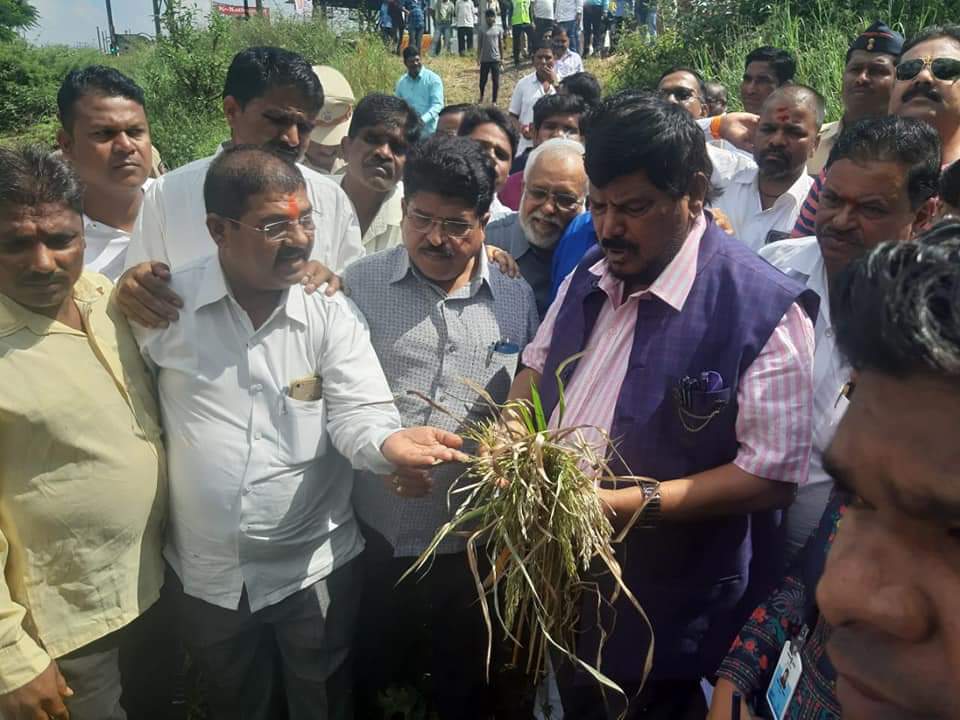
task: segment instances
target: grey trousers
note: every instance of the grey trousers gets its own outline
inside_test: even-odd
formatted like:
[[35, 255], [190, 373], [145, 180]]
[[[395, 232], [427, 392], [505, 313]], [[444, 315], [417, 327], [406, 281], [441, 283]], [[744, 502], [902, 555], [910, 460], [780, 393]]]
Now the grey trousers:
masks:
[[72, 697], [65, 699], [65, 703], [70, 713], [71, 720], [126, 720], [127, 715], [120, 703], [122, 687], [119, 658], [123, 630], [119, 630], [83, 647], [57, 659], [57, 664], [68, 685], [75, 692]]
[[353, 717], [351, 644], [359, 604], [362, 576], [358, 560], [354, 559], [322, 580], [266, 608], [251, 613], [245, 592], [237, 610], [227, 610], [187, 595], [176, 580], [177, 613], [191, 657], [205, 678], [211, 714], [214, 720], [270, 720], [285, 716], [292, 720], [349, 720]]
[[833, 482], [823, 482], [801, 487], [793, 504], [788, 508], [785, 518], [787, 541], [785, 560], [786, 566], [789, 566], [802, 550], [808, 539], [817, 529], [828, 502], [833, 486]]

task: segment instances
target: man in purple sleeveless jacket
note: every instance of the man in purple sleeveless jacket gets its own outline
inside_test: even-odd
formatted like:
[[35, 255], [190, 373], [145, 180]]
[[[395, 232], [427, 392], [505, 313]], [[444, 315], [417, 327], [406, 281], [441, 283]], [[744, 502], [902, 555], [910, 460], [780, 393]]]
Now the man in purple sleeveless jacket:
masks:
[[[600, 241], [566, 280], [523, 359], [526, 367], [513, 382], [512, 397], [530, 397], [530, 382], [537, 383], [553, 426], [586, 426], [585, 436], [599, 438], [598, 427], [616, 440], [620, 456], [614, 470], [660, 480], [659, 486], [601, 489], [602, 499], [614, 525], [623, 525], [646, 502], [646, 508], [617, 551], [624, 578], [650, 617], [655, 637], [653, 670], [639, 695], [650, 635], [638, 613], [622, 600], [597, 614], [597, 597], [587, 598], [581, 613], [581, 658], [596, 660], [599, 621], [610, 634], [604, 647], [602, 669], [631, 696], [627, 718], [704, 718], [706, 707], [698, 682], [713, 674], [745, 616], [779, 575], [782, 556], [779, 511], [792, 501], [797, 485], [805, 481], [811, 446], [812, 372], [817, 296], [772, 267], [717, 227], [703, 206], [710, 193], [711, 166], [702, 133], [685, 110], [643, 93], [626, 92], [608, 98], [586, 119], [586, 162], [593, 219]], [[624, 710], [622, 699], [603, 696], [586, 674], [558, 670], [565, 715], [582, 720], [613, 718]], [[563, 368], [566, 413], [559, 419], [557, 368], [581, 350], [584, 356]], [[601, 590], [609, 593], [609, 578], [597, 577]]]

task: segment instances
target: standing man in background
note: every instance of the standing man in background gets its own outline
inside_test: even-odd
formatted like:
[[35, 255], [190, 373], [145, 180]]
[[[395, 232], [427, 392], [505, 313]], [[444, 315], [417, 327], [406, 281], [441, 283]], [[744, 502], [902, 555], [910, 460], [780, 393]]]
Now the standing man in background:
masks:
[[535, 47], [534, 32], [531, 20], [531, 9], [532, 3], [528, 0], [514, 0], [512, 18], [512, 33], [513, 55], [515, 68], [519, 67], [520, 56], [523, 45], [523, 37], [526, 36], [526, 53], [528, 57], [532, 55]]
[[485, 12], [485, 25], [478, 38], [478, 61], [480, 68], [480, 89], [479, 102], [483, 104], [486, 84], [488, 77], [492, 75], [492, 103], [497, 104], [499, 90], [502, 59], [502, 42], [503, 32], [497, 20], [497, 12], [488, 8]]
[[579, 54], [580, 48], [580, 27], [584, 0], [557, 0], [556, 11], [556, 21], [565, 31], [569, 40], [569, 48], [574, 52]]
[[605, 17], [608, 5], [608, 0], [583, 0], [583, 56], [588, 57], [594, 53], [601, 54], [603, 48], [605, 29]]
[[409, 42], [408, 47], [414, 48], [418, 54], [421, 52], [422, 39], [424, 34], [425, 24], [425, 15], [424, 0], [404, 0], [404, 7], [407, 12], [407, 25], [409, 37]]
[[759, 115], [764, 101], [776, 88], [793, 81], [796, 70], [796, 61], [792, 54], [785, 50], [769, 46], [762, 46], [752, 51], [745, 57], [744, 72], [740, 88], [742, 102], [745, 112]]
[[464, 56], [465, 52], [473, 49], [473, 42], [474, 26], [476, 22], [476, 9], [472, 0], [457, 0], [455, 8], [455, 23], [457, 31], [458, 50], [459, 56]]
[[434, 55], [439, 56], [445, 47], [449, 55], [452, 50], [452, 30], [456, 7], [455, 3], [451, 0], [440, 0], [436, 6], [436, 22], [435, 33], [433, 41]]
[[143, 202], [144, 190], [153, 181], [148, 179], [151, 163], [151, 142], [142, 89], [129, 78], [113, 68], [95, 65], [68, 73], [58, 91], [57, 100], [61, 127], [58, 133], [58, 145], [83, 184], [83, 214], [85, 242], [84, 263], [87, 269], [105, 275], [114, 283], [123, 271], [130, 235]]
[[550, 45], [541, 45], [536, 48], [534, 55], [534, 72], [521, 78], [516, 84], [508, 109], [516, 124], [521, 138], [516, 153], [521, 153], [533, 145], [532, 138], [533, 108], [537, 101], [544, 96], [555, 94], [558, 81], [555, 73], [553, 52]]
[[640, 27], [646, 27], [648, 39], [652, 42], [657, 36], [657, 11], [656, 0], [635, 0], [635, 19]]
[[536, 39], [537, 44], [550, 41], [544, 39], [550, 34], [553, 26], [555, 13], [554, 8], [554, 0], [533, 0], [533, 8]]
[[426, 134], [435, 133], [440, 110], [444, 107], [444, 92], [442, 79], [437, 74], [423, 66], [419, 50], [409, 45], [403, 52], [403, 61], [408, 71], [396, 83], [395, 94], [402, 98], [418, 113]]
[[342, 154], [341, 141], [346, 135], [355, 102], [354, 94], [349, 83], [342, 73], [330, 66], [314, 66], [313, 69], [321, 83], [324, 94], [324, 103], [316, 120], [304, 158], [304, 165], [320, 173], [331, 175], [339, 171], [345, 164]]

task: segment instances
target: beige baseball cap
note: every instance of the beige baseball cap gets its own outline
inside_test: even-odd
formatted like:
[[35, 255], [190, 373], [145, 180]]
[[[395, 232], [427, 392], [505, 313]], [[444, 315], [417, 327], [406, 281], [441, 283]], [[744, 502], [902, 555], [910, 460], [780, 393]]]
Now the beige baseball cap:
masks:
[[317, 118], [315, 127], [311, 134], [311, 141], [323, 145], [339, 145], [342, 138], [346, 136], [349, 126], [355, 99], [351, 86], [343, 74], [331, 66], [313, 66], [313, 70], [320, 80], [324, 95], [324, 104]]

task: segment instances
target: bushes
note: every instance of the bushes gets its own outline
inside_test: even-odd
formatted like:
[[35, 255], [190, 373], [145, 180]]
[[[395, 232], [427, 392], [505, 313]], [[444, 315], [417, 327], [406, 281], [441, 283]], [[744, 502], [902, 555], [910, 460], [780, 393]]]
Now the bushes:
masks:
[[240, 20], [213, 15], [201, 25], [191, 13], [179, 11], [167, 18], [167, 35], [163, 41], [119, 57], [104, 56], [94, 50], [77, 50], [61, 46], [38, 48], [19, 41], [0, 44], [0, 136], [21, 141], [53, 142], [57, 126], [55, 96], [63, 76], [71, 69], [93, 63], [112, 65], [129, 75], [144, 87], [154, 143], [158, 148], [170, 169], [212, 152], [230, 134], [222, 116], [221, 94], [226, 70], [235, 52], [254, 45], [277, 45], [300, 53], [313, 64], [330, 64], [341, 70], [350, 79], [356, 97], [375, 90], [391, 92], [394, 80], [404, 71], [399, 59], [388, 53], [376, 36], [357, 35], [337, 37], [321, 18], [308, 22], [282, 18]]
[[623, 39], [619, 59], [606, 81], [608, 89], [653, 88], [660, 74], [672, 65], [687, 65], [699, 69], [707, 80], [719, 81], [727, 87], [731, 110], [739, 107], [738, 90], [743, 71], [743, 59], [750, 50], [761, 45], [772, 45], [789, 50], [798, 58], [797, 82], [810, 85], [826, 96], [828, 121], [838, 119], [842, 113], [840, 87], [845, 55], [850, 42], [877, 17], [882, 18], [908, 35], [927, 25], [958, 17], [957, 0], [931, 0], [920, 9], [905, 0], [887, 0], [883, 2], [848, 0], [793, 0], [772, 5], [762, 0], [696, 0], [681, 11], [675, 26], [660, 36], [655, 44], [648, 44], [642, 35], [634, 34]]

